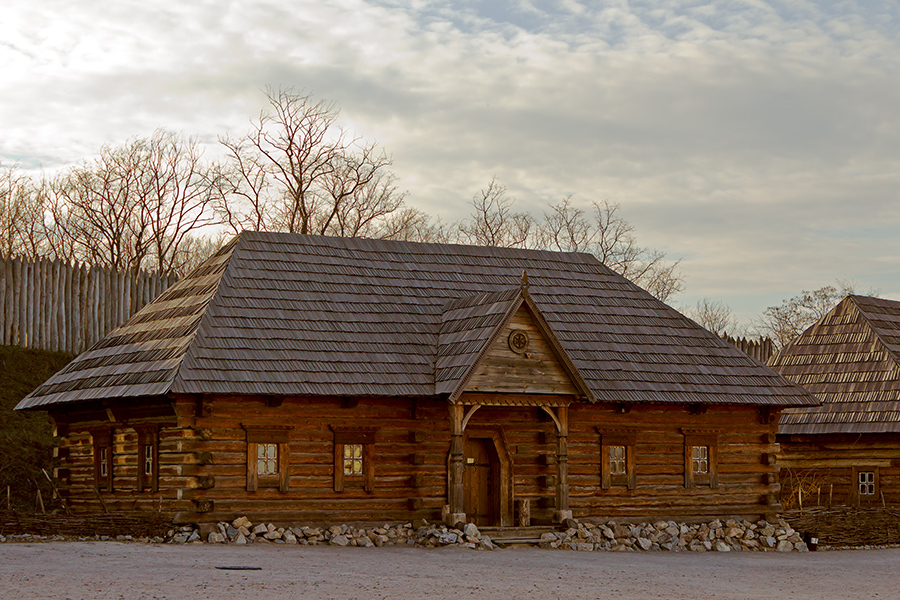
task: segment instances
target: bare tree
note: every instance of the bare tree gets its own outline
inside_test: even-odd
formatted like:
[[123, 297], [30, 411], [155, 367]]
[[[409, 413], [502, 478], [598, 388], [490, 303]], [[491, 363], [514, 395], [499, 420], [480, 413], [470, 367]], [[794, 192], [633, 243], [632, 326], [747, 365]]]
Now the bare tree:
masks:
[[140, 173], [140, 159], [136, 146], [132, 143], [123, 147], [103, 146], [96, 160], [72, 168], [56, 177], [51, 184], [51, 210], [54, 227], [71, 242], [79, 258], [92, 264], [105, 266], [119, 270], [132, 269], [142, 263], [148, 251], [146, 232], [134, 216], [139, 213]]
[[7, 167], [0, 164], [0, 255], [21, 255], [33, 258], [44, 253], [47, 247], [46, 231], [44, 215], [44, 196], [42, 186], [34, 183], [32, 179], [15, 167]]
[[69, 249], [76, 258], [119, 270], [153, 269], [175, 273], [183, 261], [187, 240], [200, 229], [214, 223], [209, 209], [214, 200], [221, 197], [225, 181], [216, 164], [202, 162], [196, 139], [159, 130], [149, 138], [134, 138], [122, 147], [104, 146], [95, 160], [74, 167], [55, 178], [49, 187], [47, 208], [52, 216], [53, 231], [48, 245], [58, 257], [69, 259]]
[[618, 214], [620, 205], [606, 201], [592, 203], [593, 212], [588, 213], [574, 205], [570, 196], [551, 207], [537, 227], [537, 245], [551, 250], [586, 252], [592, 253], [602, 262], [615, 271], [644, 288], [656, 297], [664, 301], [683, 290], [683, 280], [677, 270], [679, 261], [667, 262], [665, 252], [639, 245], [634, 235], [634, 227]]
[[213, 202], [221, 197], [227, 182], [217, 163], [204, 163], [196, 139], [158, 130], [145, 144], [143, 150], [145, 171], [141, 180], [143, 189], [139, 196], [139, 217], [142, 225], [149, 233], [149, 264], [144, 266], [169, 273], [178, 271], [187, 258], [186, 254], [190, 252], [188, 240], [200, 229], [217, 223], [212, 214]]
[[392, 160], [373, 143], [348, 133], [337, 125], [338, 111], [333, 104], [289, 90], [267, 91], [269, 105], [251, 125], [251, 131], [241, 139], [222, 139], [230, 160], [231, 192], [222, 198], [219, 209], [225, 220], [236, 232], [249, 226], [258, 230], [283, 231], [305, 234], [363, 235], [379, 221], [399, 208], [404, 200], [388, 170]]
[[753, 324], [760, 335], [772, 338], [778, 348], [782, 348], [793, 340], [824, 316], [846, 297], [855, 293], [855, 283], [838, 279], [835, 285], [830, 285], [811, 291], [803, 291], [798, 295], [782, 301], [780, 305], [768, 307]]
[[706, 329], [719, 336], [729, 334], [735, 337], [742, 335], [743, 333], [730, 307], [723, 302], [704, 297], [698, 300], [694, 307], [688, 308], [685, 312], [687, 316]]
[[460, 242], [475, 245], [511, 247], [527, 247], [532, 238], [535, 223], [533, 217], [526, 213], [516, 213], [512, 209], [516, 199], [507, 196], [505, 187], [494, 177], [485, 188], [475, 195], [472, 201], [473, 212], [470, 218], [461, 222], [458, 226], [458, 238]]
[[452, 239], [452, 227], [446, 225], [438, 219], [434, 219], [426, 213], [411, 207], [404, 207], [394, 212], [381, 222], [373, 237], [393, 240], [438, 243], [450, 243]]
[[394, 213], [403, 205], [405, 193], [398, 190], [395, 175], [384, 171], [373, 176], [360, 173], [358, 164], [352, 157], [349, 163], [345, 158], [339, 161], [346, 164], [335, 170], [334, 174], [327, 179], [327, 190], [331, 199], [331, 212], [321, 214], [317, 222], [316, 231], [323, 234], [347, 237], [377, 237], [377, 232], [386, 217]]

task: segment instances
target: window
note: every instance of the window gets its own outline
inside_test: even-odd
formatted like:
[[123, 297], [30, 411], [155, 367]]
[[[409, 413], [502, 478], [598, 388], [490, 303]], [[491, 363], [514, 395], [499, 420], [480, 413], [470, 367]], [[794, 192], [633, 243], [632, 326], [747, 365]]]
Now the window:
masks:
[[152, 474], [155, 460], [154, 462], [153, 450], [152, 446], [144, 446], [144, 467], [142, 473], [143, 475], [148, 476]]
[[875, 496], [875, 473], [872, 471], [860, 471], [858, 474], [859, 496]]
[[368, 492], [374, 491], [374, 447], [376, 428], [349, 428], [333, 426], [334, 438], [334, 492], [343, 492], [346, 485], [362, 486]]
[[363, 450], [364, 446], [361, 444], [345, 444], [343, 448], [343, 470], [345, 476], [363, 476]]
[[247, 491], [256, 491], [260, 488], [276, 488], [283, 492], [289, 491], [290, 441], [290, 426], [253, 426], [243, 425], [247, 435]]
[[94, 482], [97, 490], [111, 492], [113, 491], [113, 430], [109, 428], [90, 430], [94, 452]]
[[154, 492], [158, 491], [158, 481], [159, 477], [158, 464], [159, 460], [158, 439], [158, 424], [145, 424], [135, 426], [138, 436], [138, 464], [137, 487], [138, 491], [149, 491]]
[[709, 446], [691, 446], [692, 464], [692, 471], [694, 475], [709, 475]]
[[611, 476], [626, 475], [626, 446], [610, 446], [610, 463], [609, 467]]
[[717, 467], [718, 451], [718, 430], [695, 428], [681, 428], [684, 436], [684, 467], [685, 487], [690, 488], [699, 486], [718, 487], [718, 471]]
[[855, 497], [857, 503], [862, 504], [874, 502], [880, 499], [880, 473], [878, 467], [870, 466], [853, 467], [852, 483], [853, 487], [850, 491]]
[[277, 444], [269, 443], [257, 443], [257, 472], [258, 476], [277, 475], [278, 458]]
[[628, 489], [635, 489], [635, 432], [631, 430], [614, 430], [598, 428], [598, 431], [601, 435], [601, 489], [609, 489], [613, 486], [624, 486]]

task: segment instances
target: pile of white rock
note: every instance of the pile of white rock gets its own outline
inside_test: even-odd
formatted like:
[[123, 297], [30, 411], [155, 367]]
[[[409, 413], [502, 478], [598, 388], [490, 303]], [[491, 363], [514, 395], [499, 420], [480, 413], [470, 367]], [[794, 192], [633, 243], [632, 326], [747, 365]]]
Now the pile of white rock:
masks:
[[725, 552], [734, 551], [807, 552], [808, 548], [801, 535], [782, 519], [773, 524], [763, 520], [754, 523], [744, 520], [729, 519], [724, 522], [718, 519], [708, 523], [688, 524], [660, 520], [652, 523], [628, 524], [618, 524], [612, 521], [600, 524], [580, 523], [574, 520], [566, 520], [566, 531], [544, 533], [541, 537], [540, 547], [550, 549], [564, 549], [582, 551], [690, 551], [701, 552], [712, 551]]
[[[544, 532], [537, 543], [540, 548], [582, 551], [670, 551], [719, 552], [740, 551], [807, 552], [808, 548], [801, 535], [782, 519], [773, 524], [763, 520], [754, 523], [744, 520], [715, 520], [708, 523], [688, 524], [660, 520], [652, 523], [618, 524], [612, 521], [595, 524], [568, 519], [561, 530]], [[365, 528], [345, 524], [322, 527], [299, 526], [279, 527], [272, 523], [253, 523], [246, 517], [239, 517], [233, 521], [201, 526], [188, 525], [169, 530], [166, 540], [172, 543], [221, 543], [242, 544], [261, 543], [315, 546], [319, 545], [373, 547], [399, 544], [424, 547], [458, 546], [482, 550], [494, 550], [498, 545], [471, 523], [454, 527], [419, 520], [402, 524]]]
[[365, 528], [343, 524], [324, 527], [299, 526], [279, 527], [272, 523], [253, 523], [246, 517], [240, 517], [231, 522], [220, 522], [212, 526], [199, 526], [188, 525], [168, 531], [167, 538], [172, 543], [189, 543], [196, 542], [244, 544], [262, 543], [315, 546], [320, 545], [374, 547], [401, 544], [416, 545], [416, 537], [413, 523]]

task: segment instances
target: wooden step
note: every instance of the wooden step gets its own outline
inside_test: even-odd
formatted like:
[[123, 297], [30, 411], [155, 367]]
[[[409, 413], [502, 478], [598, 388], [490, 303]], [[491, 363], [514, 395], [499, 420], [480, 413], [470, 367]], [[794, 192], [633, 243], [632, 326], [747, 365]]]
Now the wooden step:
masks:
[[526, 544], [536, 545], [541, 542], [541, 534], [560, 531], [557, 526], [531, 526], [529, 527], [480, 527], [479, 532], [490, 537], [491, 541], [497, 545]]

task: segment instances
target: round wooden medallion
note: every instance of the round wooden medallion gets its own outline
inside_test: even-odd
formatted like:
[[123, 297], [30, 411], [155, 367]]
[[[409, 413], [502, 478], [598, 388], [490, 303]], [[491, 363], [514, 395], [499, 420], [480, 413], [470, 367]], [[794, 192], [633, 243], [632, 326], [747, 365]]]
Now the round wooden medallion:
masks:
[[527, 350], [529, 343], [529, 336], [525, 330], [512, 330], [508, 337], [508, 343], [511, 350], [518, 354], [522, 354]]

